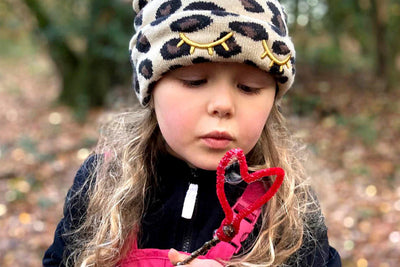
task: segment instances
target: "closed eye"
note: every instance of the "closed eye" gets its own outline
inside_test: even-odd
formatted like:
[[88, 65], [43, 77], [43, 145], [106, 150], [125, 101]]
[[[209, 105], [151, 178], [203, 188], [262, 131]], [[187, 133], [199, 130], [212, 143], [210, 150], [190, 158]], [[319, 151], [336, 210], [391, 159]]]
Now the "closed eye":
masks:
[[207, 83], [207, 80], [206, 79], [203, 79], [199, 80], [181, 80], [184, 85], [188, 87], [197, 87]]
[[256, 88], [241, 84], [238, 84], [237, 87], [243, 92], [247, 94], [258, 94], [261, 90], [260, 88]]

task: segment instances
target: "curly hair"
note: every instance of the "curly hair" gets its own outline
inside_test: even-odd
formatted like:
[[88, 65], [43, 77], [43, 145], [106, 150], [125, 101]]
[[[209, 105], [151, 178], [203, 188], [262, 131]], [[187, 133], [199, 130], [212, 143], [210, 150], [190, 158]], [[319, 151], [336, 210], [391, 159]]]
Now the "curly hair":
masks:
[[[79, 226], [66, 235], [70, 236], [69, 255], [65, 255], [66, 266], [114, 266], [126, 256], [140, 228], [141, 219], [145, 208], [145, 197], [150, 188], [155, 186], [155, 162], [160, 151], [165, 149], [163, 139], [157, 124], [154, 109], [138, 107], [134, 110], [117, 115], [114, 119], [102, 128], [101, 134], [96, 153], [104, 156], [99, 162], [91, 178], [86, 182], [90, 185], [87, 193], [89, 201], [84, 220]], [[247, 156], [249, 165], [252, 170], [269, 167], [278, 166], [284, 169], [286, 174], [283, 184], [276, 194], [262, 210], [262, 224], [259, 233], [251, 247], [242, 254], [225, 263], [229, 266], [279, 266], [285, 264], [301, 247], [305, 239], [312, 240], [313, 231], [307, 231], [311, 226], [308, 221], [310, 214], [321, 214], [307, 182], [299, 155], [302, 149], [291, 137], [276, 103], [271, 112], [258, 143]], [[77, 192], [74, 197], [79, 197], [81, 192]]]

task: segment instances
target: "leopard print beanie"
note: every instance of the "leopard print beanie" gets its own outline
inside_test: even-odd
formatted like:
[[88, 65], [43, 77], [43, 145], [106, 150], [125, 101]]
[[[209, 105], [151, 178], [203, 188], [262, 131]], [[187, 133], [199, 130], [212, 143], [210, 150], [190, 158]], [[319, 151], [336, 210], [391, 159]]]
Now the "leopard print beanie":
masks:
[[288, 32], [284, 10], [277, 0], [185, 0], [133, 0], [133, 8], [137, 15], [134, 22], [136, 32], [129, 43], [131, 60], [134, 70], [134, 89], [141, 104], [145, 106], [150, 102], [152, 89], [165, 72], [184, 66], [206, 62], [233, 62], [249, 64], [271, 73], [275, 77], [278, 87], [278, 99], [292, 86], [295, 74], [295, 50]]

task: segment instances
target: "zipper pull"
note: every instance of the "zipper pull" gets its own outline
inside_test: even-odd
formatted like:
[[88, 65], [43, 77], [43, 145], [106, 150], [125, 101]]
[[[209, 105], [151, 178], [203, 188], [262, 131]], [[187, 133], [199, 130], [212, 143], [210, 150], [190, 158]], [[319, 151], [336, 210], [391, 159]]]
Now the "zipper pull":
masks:
[[192, 184], [192, 182], [189, 186], [188, 190], [187, 190], [183, 205], [181, 217], [182, 217], [186, 219], [191, 219], [193, 214], [196, 202], [198, 190], [198, 185], [196, 184]]

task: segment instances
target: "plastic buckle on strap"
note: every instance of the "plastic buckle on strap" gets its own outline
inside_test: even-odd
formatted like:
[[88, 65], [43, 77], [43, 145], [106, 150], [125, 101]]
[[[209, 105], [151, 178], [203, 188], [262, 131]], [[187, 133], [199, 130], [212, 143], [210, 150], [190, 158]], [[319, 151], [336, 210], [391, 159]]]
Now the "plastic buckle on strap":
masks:
[[[239, 231], [235, 237], [229, 242], [235, 249], [235, 254], [239, 252], [242, 246], [241, 243], [246, 240], [248, 236], [252, 231], [257, 220], [261, 212], [261, 209], [257, 209], [248, 215], [241, 221]], [[237, 214], [242, 210], [249, 205], [243, 198], [240, 198], [235, 204], [232, 209], [236, 214]]]
[[[248, 205], [243, 199], [242, 199], [238, 201], [233, 208], [233, 211], [237, 214]], [[259, 212], [255, 211], [252, 212], [243, 219], [245, 220], [251, 224], [256, 220], [259, 214]]]

